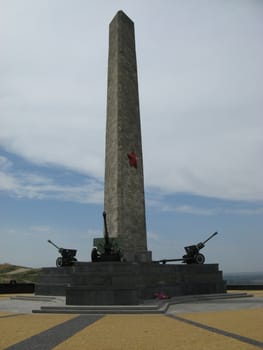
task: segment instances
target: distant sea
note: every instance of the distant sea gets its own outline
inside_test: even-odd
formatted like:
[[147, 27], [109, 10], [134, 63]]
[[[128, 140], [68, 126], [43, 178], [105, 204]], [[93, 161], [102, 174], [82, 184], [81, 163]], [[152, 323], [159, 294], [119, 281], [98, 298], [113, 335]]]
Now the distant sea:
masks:
[[239, 285], [246, 284], [263, 285], [263, 272], [249, 272], [245, 273], [240, 272], [242, 273], [224, 273], [224, 280], [226, 280], [228, 285], [236, 285], [241, 284]]

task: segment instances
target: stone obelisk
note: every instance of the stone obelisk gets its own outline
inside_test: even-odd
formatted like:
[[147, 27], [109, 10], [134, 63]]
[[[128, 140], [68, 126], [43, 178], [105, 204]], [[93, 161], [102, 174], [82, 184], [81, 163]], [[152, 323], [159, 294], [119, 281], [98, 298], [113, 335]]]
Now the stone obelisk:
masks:
[[104, 202], [104, 208], [107, 214], [108, 229], [110, 237], [118, 237], [125, 261], [149, 261], [151, 256], [147, 248], [143, 167], [139, 102], [136, 55], [135, 44], [134, 25], [130, 18], [123, 12], [119, 11], [110, 23], [109, 34], [108, 79], [107, 108], [105, 179]]

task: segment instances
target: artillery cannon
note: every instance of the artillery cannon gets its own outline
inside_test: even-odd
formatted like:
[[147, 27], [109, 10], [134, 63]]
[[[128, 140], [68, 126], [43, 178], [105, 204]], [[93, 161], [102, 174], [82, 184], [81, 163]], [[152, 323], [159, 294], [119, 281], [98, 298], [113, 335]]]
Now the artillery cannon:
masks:
[[205, 247], [205, 243], [211, 239], [216, 235], [218, 234], [218, 232], [214, 232], [213, 234], [208, 237], [205, 241], [197, 243], [198, 244], [184, 247], [186, 253], [183, 257], [183, 262], [189, 264], [195, 263], [198, 264], [203, 264], [205, 261], [205, 257], [203, 254], [199, 253], [200, 250]]
[[182, 258], [176, 259], [164, 259], [157, 261], [157, 262], [165, 264], [167, 262], [182, 261], [183, 263], [190, 264], [204, 264], [205, 260], [205, 256], [199, 252], [202, 248], [204, 248], [206, 243], [216, 235], [218, 234], [218, 232], [214, 232], [213, 234], [208, 237], [205, 241], [197, 243], [196, 245], [192, 245], [184, 247], [186, 253]]
[[106, 213], [104, 210], [103, 214], [104, 226], [104, 238], [98, 238], [93, 241], [97, 242], [97, 246], [92, 248], [91, 257], [91, 261], [93, 262], [106, 261], [121, 261], [121, 252], [119, 248], [115, 238], [110, 238], [107, 226]]
[[61, 255], [61, 257], [58, 257], [56, 260], [56, 266], [58, 267], [67, 266], [71, 266], [78, 260], [75, 258], [77, 251], [78, 250], [72, 249], [67, 249], [60, 247], [58, 247], [55, 243], [50, 240], [47, 241], [56, 248], [58, 249], [58, 251]]

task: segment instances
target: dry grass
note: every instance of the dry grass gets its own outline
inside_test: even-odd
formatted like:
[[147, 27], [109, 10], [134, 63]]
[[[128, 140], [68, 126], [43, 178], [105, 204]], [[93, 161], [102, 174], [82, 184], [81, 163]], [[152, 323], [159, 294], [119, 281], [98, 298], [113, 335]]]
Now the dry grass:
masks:
[[9, 283], [10, 280], [16, 280], [16, 282], [21, 283], [33, 283], [37, 281], [38, 279], [40, 269], [37, 269], [19, 266], [13, 265], [6, 263], [2, 264], [0, 264], [0, 283]]

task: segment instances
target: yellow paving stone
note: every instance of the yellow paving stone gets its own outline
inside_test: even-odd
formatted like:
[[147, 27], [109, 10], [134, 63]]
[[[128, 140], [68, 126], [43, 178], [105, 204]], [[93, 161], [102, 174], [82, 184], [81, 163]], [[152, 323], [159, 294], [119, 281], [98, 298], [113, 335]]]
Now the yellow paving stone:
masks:
[[263, 290], [253, 290], [255, 291], [252, 290], [250, 291], [246, 291], [250, 294], [252, 294], [256, 297], [263, 297]]
[[255, 309], [245, 309], [226, 311], [210, 312], [186, 314], [180, 314], [181, 317], [223, 330], [254, 339], [258, 341], [263, 341], [263, 308], [259, 308]]
[[257, 349], [256, 347], [245, 343], [195, 327], [165, 316], [155, 315], [116, 315], [114, 316], [106, 316], [57, 346], [52, 350], [70, 350], [74, 349], [89, 350], [170, 350], [178, 349], [183, 350], [193, 349], [198, 350], [202, 350], [206, 349], [213, 350], [223, 350], [227, 349], [236, 350], [253, 350]]
[[10, 298], [10, 295], [2, 294], [0, 294], [0, 299], [6, 299]]
[[30, 296], [34, 295], [32, 293], [30, 294], [12, 294], [8, 293], [10, 294], [0, 294], [0, 298], [5, 298], [9, 299], [17, 296]]
[[67, 315], [41, 314], [37, 315], [35, 314], [19, 315], [11, 314], [7, 315], [13, 317], [0, 318], [0, 328], [1, 332], [0, 341], [0, 350], [5, 349], [5, 348], [39, 333], [64, 322], [77, 316], [75, 315]]

